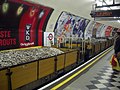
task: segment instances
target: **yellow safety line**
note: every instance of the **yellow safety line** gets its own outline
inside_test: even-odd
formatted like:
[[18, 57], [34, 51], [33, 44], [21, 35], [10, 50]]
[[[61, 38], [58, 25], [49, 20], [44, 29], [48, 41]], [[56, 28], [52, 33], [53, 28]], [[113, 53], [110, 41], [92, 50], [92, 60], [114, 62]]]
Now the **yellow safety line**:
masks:
[[97, 58], [92, 62], [79, 71], [71, 76], [71, 77], [68, 78], [62, 82], [51, 89], [51, 90], [55, 90], [59, 88], [71, 80], [82, 72], [92, 65], [96, 62], [102, 57], [112, 50], [114, 48], [111, 48], [111, 49], [104, 53], [99, 57]]

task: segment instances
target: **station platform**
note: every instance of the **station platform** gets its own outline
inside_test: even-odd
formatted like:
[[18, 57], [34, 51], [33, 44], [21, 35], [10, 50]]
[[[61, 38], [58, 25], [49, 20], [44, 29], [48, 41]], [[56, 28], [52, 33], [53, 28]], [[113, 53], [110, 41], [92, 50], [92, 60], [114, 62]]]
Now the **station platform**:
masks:
[[[106, 53], [107, 51], [104, 52], [104, 53], [100, 55], [94, 60], [93, 60], [94, 62], [97, 58], [98, 59], [95, 63], [91, 62], [86, 65], [84, 66], [86, 67], [80, 68], [81, 69], [75, 71], [74, 73], [67, 75], [65, 75], [67, 76], [61, 79], [57, 81], [59, 82], [56, 82], [45, 88], [41, 88], [37, 90], [120, 90], [120, 72], [116, 72], [112, 70], [112, 68], [110, 64], [110, 60], [113, 53], [114, 53], [113, 49], [112, 49], [107, 53]], [[107, 54], [103, 55], [105, 53]]]
[[113, 54], [113, 50], [110, 52], [102, 58], [95, 64], [84, 73], [70, 84], [65, 86], [63, 90], [120, 90], [120, 74], [119, 72], [115, 72], [113, 71], [109, 62], [112, 54]]

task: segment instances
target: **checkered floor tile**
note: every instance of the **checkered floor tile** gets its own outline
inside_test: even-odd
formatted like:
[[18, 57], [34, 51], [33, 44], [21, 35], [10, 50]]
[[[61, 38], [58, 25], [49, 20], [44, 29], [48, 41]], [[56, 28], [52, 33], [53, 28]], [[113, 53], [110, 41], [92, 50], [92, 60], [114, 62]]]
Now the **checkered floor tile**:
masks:
[[110, 68], [112, 67], [106, 66], [102, 69], [103, 70], [98, 73], [97, 72], [97, 76], [93, 78], [95, 79], [89, 82], [93, 83], [90, 85], [85, 86], [90, 90], [120, 90], [120, 72], [115, 72]]

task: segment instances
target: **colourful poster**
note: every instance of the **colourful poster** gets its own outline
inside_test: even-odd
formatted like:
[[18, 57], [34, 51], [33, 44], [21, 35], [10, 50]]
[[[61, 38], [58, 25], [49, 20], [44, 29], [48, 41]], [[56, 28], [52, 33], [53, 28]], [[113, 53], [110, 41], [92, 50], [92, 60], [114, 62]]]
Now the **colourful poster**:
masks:
[[113, 28], [112, 32], [112, 36], [116, 37], [116, 33], [119, 28]]
[[85, 30], [85, 35], [84, 33], [85, 39], [87, 39], [92, 37], [92, 33], [95, 23], [96, 22], [92, 21], [91, 22], [88, 28], [88, 29]]
[[100, 33], [100, 37], [105, 38], [105, 31], [108, 26], [107, 25], [103, 25], [103, 27], [101, 29]]
[[108, 26], [105, 31], [105, 35], [106, 37], [110, 37], [111, 35], [112, 30], [113, 30], [112, 26]]
[[84, 37], [84, 33], [85, 29], [90, 21], [90, 20], [82, 18], [83, 17], [76, 16], [72, 14], [66, 12], [62, 12], [57, 21], [56, 24], [54, 31], [55, 33], [55, 37], [72, 37], [83, 38]]
[[99, 28], [101, 25], [101, 23], [96, 22], [94, 26], [92, 34], [92, 38], [96, 38], [96, 33]]
[[102, 33], [101, 34], [102, 30], [102, 27], [105, 25], [101, 24], [100, 25], [97, 30], [96, 33], [96, 38], [100, 38]]

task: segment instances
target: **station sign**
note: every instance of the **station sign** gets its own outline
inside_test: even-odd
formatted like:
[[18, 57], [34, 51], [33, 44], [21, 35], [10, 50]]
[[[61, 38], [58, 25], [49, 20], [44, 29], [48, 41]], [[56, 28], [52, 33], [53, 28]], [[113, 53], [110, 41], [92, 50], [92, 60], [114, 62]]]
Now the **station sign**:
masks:
[[44, 32], [44, 46], [49, 46], [54, 45], [54, 32]]
[[90, 17], [120, 17], [120, 9], [116, 9], [118, 10], [112, 10], [102, 11], [104, 10], [100, 11], [102, 10], [98, 11], [91, 11], [90, 15], [92, 16]]

